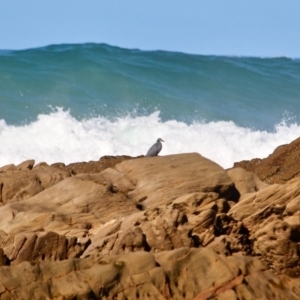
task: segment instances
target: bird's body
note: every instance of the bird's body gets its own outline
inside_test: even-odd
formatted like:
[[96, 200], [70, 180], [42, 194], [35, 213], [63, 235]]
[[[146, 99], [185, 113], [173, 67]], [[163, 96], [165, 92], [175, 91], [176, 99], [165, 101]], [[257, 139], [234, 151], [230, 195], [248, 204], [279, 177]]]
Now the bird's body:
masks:
[[152, 146], [151, 147], [148, 151], [146, 155], [146, 157], [150, 157], [157, 156], [161, 150], [162, 148], [162, 143], [160, 142], [165, 142], [160, 138], [158, 138], [156, 143]]

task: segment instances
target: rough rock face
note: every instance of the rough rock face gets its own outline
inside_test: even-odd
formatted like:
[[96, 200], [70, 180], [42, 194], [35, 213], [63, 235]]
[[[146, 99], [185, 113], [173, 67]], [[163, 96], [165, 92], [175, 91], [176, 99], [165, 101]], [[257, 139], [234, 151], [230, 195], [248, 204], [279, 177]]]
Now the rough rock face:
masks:
[[[143, 299], [177, 299], [181, 300], [188, 299], [202, 300], [207, 299], [224, 299], [228, 300], [245, 299], [295, 300], [299, 299], [295, 291], [289, 289], [287, 278], [286, 285], [271, 272], [265, 269], [258, 259], [247, 257], [231, 256], [227, 257], [218, 255], [213, 250], [202, 248], [180, 248], [172, 251], [165, 251], [154, 254], [147, 252], [138, 252], [116, 255], [91, 257], [84, 259], [71, 259], [58, 262], [41, 262], [34, 264], [27, 261], [11, 267], [0, 267], [0, 299], [7, 299], [130, 299], [134, 300]], [[20, 274], [27, 274], [21, 277]]]
[[300, 173], [300, 138], [299, 138], [289, 144], [280, 146], [270, 155], [264, 159], [253, 159], [249, 161], [236, 162], [233, 167], [241, 167], [248, 171], [255, 173], [263, 181], [270, 184], [277, 183], [284, 183], [295, 177], [299, 177]]
[[13, 202], [27, 199], [64, 179], [73, 175], [84, 173], [92, 174], [101, 172], [102, 171], [109, 167], [113, 167], [117, 164], [125, 160], [134, 158], [126, 156], [121, 156], [113, 157], [105, 156], [98, 161], [94, 161], [78, 163], [74, 163], [67, 166], [62, 163], [57, 163], [50, 166], [46, 163], [41, 163], [35, 166], [34, 167], [35, 160], [30, 160], [26, 161], [17, 166], [11, 164], [0, 168], [0, 205], [9, 202]]
[[62, 180], [70, 176], [69, 172], [65, 170], [60, 170], [56, 168], [51, 167], [46, 164], [42, 164], [32, 169], [34, 161], [28, 161], [15, 168], [11, 166], [7, 171], [6, 168], [0, 170], [0, 202], [2, 205], [11, 202], [15, 202], [24, 200], [28, 199], [38, 193]]
[[[4, 216], [0, 221], [0, 227], [7, 235], [0, 244], [7, 254], [12, 263], [19, 262], [21, 258], [15, 253], [30, 252], [36, 253], [32, 248], [22, 251], [23, 247], [36, 247], [36, 235], [45, 232], [54, 232], [67, 235], [79, 239], [79, 242], [89, 234], [92, 244], [85, 253], [90, 253], [93, 248], [109, 253], [120, 253], [135, 250], [166, 250], [198, 244], [205, 235], [205, 230], [214, 224], [218, 212], [229, 210], [229, 205], [223, 195], [227, 195], [229, 200], [234, 200], [236, 193], [233, 183], [228, 175], [221, 167], [197, 154], [187, 155], [173, 155], [165, 157], [145, 158], [125, 161], [118, 165], [116, 169], [109, 168], [100, 173], [92, 174], [82, 174], [70, 177], [24, 201], [10, 203], [0, 208], [0, 214]], [[61, 256], [54, 253], [48, 255], [41, 250], [49, 248], [45, 247], [39, 250], [40, 258], [50, 258], [62, 257], [66, 258], [65, 254]], [[35, 233], [31, 240], [18, 237], [25, 231], [35, 229]], [[206, 177], [203, 172], [210, 170]], [[133, 170], [138, 170], [138, 175]]]
[[102, 156], [99, 161], [82, 162], [74, 163], [70, 164], [66, 166], [65, 164], [61, 163], [57, 163], [50, 165], [67, 171], [74, 175], [85, 173], [91, 174], [98, 173], [108, 168], [112, 168], [116, 165], [126, 160], [135, 159], [134, 157], [126, 156]]
[[261, 181], [257, 175], [238, 167], [226, 171], [215, 163], [195, 153], [155, 157], [106, 157], [97, 162], [79, 163], [66, 166], [60, 163], [49, 166], [45, 163], [34, 166], [34, 161], [26, 161], [18, 166], [10, 165], [0, 168], [1, 193], [0, 224], [0, 299], [215, 299], [299, 299], [300, 251], [300, 178], [296, 177], [284, 184], [268, 184]]
[[249, 231], [249, 238], [253, 244], [253, 255], [259, 255], [269, 267], [280, 272], [299, 273], [300, 267], [299, 257], [300, 243], [300, 207], [299, 203], [300, 195], [300, 179], [296, 178], [283, 185], [276, 184], [270, 185], [259, 191], [241, 196], [240, 200], [236, 205], [232, 207], [228, 214], [236, 220], [241, 221]]

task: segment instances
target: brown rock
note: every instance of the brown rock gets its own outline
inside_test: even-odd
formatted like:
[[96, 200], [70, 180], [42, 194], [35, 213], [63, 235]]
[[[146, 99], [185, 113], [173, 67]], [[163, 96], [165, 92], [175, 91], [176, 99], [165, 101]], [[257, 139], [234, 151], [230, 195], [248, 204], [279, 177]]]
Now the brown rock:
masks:
[[300, 224], [298, 222], [297, 230], [292, 226], [286, 222], [280, 220], [276, 220], [269, 223], [265, 226], [259, 230], [255, 232], [254, 247], [254, 254], [261, 256], [268, 267], [277, 271], [290, 273], [292, 269], [300, 267], [299, 258], [299, 251], [300, 249], [298, 243], [300, 240], [298, 237], [299, 235]]
[[3, 173], [17, 170], [16, 166], [14, 164], [11, 164], [3, 166], [0, 168], [0, 173]]
[[17, 166], [11, 164], [0, 168], [0, 203], [4, 204], [8, 202], [14, 202], [27, 199], [37, 194], [45, 189], [54, 185], [62, 180], [75, 174], [81, 174], [86, 173], [91, 174], [98, 173], [109, 167], [113, 167], [117, 164], [125, 160], [132, 159], [132, 157], [126, 156], [105, 156], [96, 162], [88, 162], [76, 163], [65, 166], [65, 164], [57, 163], [50, 166], [46, 163], [42, 162], [34, 166], [35, 160], [28, 160], [23, 162]]
[[99, 173], [108, 168], [113, 168], [119, 163], [126, 160], [135, 159], [135, 157], [125, 156], [102, 156], [99, 161], [92, 161], [86, 162], [72, 163], [66, 166], [65, 164], [61, 163], [56, 163], [51, 165], [51, 166], [65, 170], [67, 170], [73, 174], [73, 175], [84, 174], [92, 174]]
[[74, 298], [89, 299], [177, 299], [181, 300], [186, 299], [267, 299], [271, 300], [298, 299], [298, 295], [288, 288], [290, 282], [288, 278], [281, 279], [265, 269], [258, 259], [247, 257], [228, 257], [220, 256], [211, 250], [202, 248], [198, 249], [181, 248], [176, 250], [158, 253], [154, 255], [146, 252], [138, 252], [106, 257], [101, 256], [82, 259], [75, 259], [58, 262], [42, 262], [34, 264], [24, 262], [15, 266], [5, 267], [0, 267], [0, 299], [70, 299]]
[[166, 204], [170, 203], [175, 199], [185, 194], [196, 192], [215, 192], [226, 198], [236, 200], [236, 190], [231, 180], [224, 169], [215, 163], [207, 159], [196, 153], [187, 154], [171, 155], [159, 157], [146, 157], [141, 159], [131, 160], [127, 160], [116, 166], [116, 170], [122, 173], [134, 185], [134, 190], [128, 193], [128, 197], [143, 206], [150, 207], [156, 207], [162, 204]]
[[0, 173], [0, 203], [5, 204], [9, 202], [15, 202], [28, 199], [33, 196], [37, 194], [43, 190], [70, 176], [69, 171], [63, 171], [59, 169], [53, 167], [47, 166], [42, 166], [31, 169], [33, 165], [34, 161], [26, 161], [18, 166], [13, 170], [8, 172]]
[[1, 241], [4, 246], [4, 252], [7, 256], [11, 264], [17, 264], [24, 261], [30, 261], [32, 262], [45, 260], [50, 261], [62, 260], [68, 258], [79, 257], [90, 243], [89, 239], [79, 241], [77, 238], [58, 234], [54, 232], [26, 232], [8, 236]]
[[[225, 218], [217, 214], [224, 210], [224, 205], [219, 207], [216, 203], [219, 201], [226, 202], [226, 199], [219, 199], [217, 193], [193, 193], [177, 198], [168, 205], [162, 205], [156, 208], [147, 208], [143, 211], [137, 212], [125, 217], [119, 221], [109, 222], [101, 228], [98, 227], [95, 236], [91, 237], [91, 244], [82, 256], [85, 257], [99, 251], [104, 254], [112, 253], [117, 254], [125, 252], [140, 250], [151, 251], [155, 252], [183, 247], [190, 247], [202, 245], [207, 245], [213, 241], [215, 237], [216, 230], [218, 230], [218, 235], [227, 233], [228, 234], [233, 233], [232, 239], [235, 239], [235, 243], [239, 244], [241, 235], [236, 228], [236, 224], [232, 224], [226, 223]], [[243, 246], [240, 245], [235, 247], [231, 247], [231, 252], [241, 251], [245, 251]], [[219, 228], [214, 230], [216, 223]]]
[[[278, 214], [282, 213], [285, 209], [286, 205], [300, 195], [300, 180], [296, 178], [285, 185], [281, 185], [277, 184], [270, 185], [256, 192], [246, 194], [242, 195], [238, 203], [236, 204], [230, 209], [229, 214], [233, 216], [237, 220], [243, 220], [248, 217], [256, 214], [260, 214], [264, 218], [271, 214], [272, 214], [271, 210]], [[260, 221], [257, 218], [256, 221]]]
[[295, 177], [299, 177], [300, 171], [300, 138], [299, 138], [289, 144], [280, 146], [276, 148], [274, 152], [265, 159], [254, 159], [249, 161], [245, 161], [239, 162], [234, 163], [234, 167], [241, 167], [250, 172], [254, 173], [263, 181], [269, 184], [278, 183], [284, 183]]
[[[190, 229], [194, 227], [194, 234], [199, 233], [213, 225], [218, 211], [228, 210], [229, 206], [220, 196], [230, 197], [234, 190], [233, 183], [221, 167], [197, 154], [187, 154], [161, 157], [156, 165], [157, 158], [144, 158], [124, 161], [114, 169], [109, 168], [100, 173], [88, 175], [82, 174], [67, 178], [55, 184], [50, 180], [46, 180], [40, 175], [42, 188], [50, 187], [27, 200], [10, 204], [0, 209], [0, 213], [5, 214], [5, 218], [0, 221], [0, 228], [10, 235], [14, 235], [35, 228], [41, 228], [46, 231], [53, 231], [59, 234], [62, 229], [66, 231], [76, 228], [93, 232], [98, 232], [97, 238], [92, 239], [92, 244], [102, 245], [102, 250], [111, 253], [119, 253], [131, 251], [144, 250], [160, 251], [179, 247], [195, 245], [194, 237], [189, 236]], [[127, 217], [134, 212], [137, 213], [134, 223], [132, 218], [124, 219], [118, 232], [109, 236], [101, 234], [100, 226], [112, 221]], [[39, 172], [51, 179], [54, 172], [60, 173], [61, 169], [42, 164], [29, 172]], [[187, 210], [175, 209], [171, 206], [173, 198], [180, 207], [185, 200], [176, 199], [188, 193], [200, 193], [187, 197]], [[146, 197], [147, 201], [139, 202], [141, 193]], [[139, 213], [140, 209], [147, 209], [141, 218]], [[139, 172], [139, 176], [132, 171], [134, 168]], [[189, 225], [185, 226], [188, 220], [194, 220]], [[114, 248], [106, 248], [112, 244]], [[158, 211], [156, 206], [162, 206]], [[154, 177], [151, 172], [156, 173]]]
[[0, 249], [0, 266], [4, 266], [9, 264], [9, 260], [5, 254], [3, 249], [1, 247]]
[[22, 163], [17, 166], [16, 165], [17, 170], [21, 171], [24, 170], [31, 170], [33, 167], [35, 163], [35, 160], [29, 160], [22, 162]]
[[291, 274], [296, 272], [299, 268], [299, 244], [300, 222], [298, 201], [300, 190], [300, 178], [295, 178], [284, 185], [274, 184], [266, 187], [256, 192], [245, 194], [241, 197], [240, 201], [229, 210], [228, 215], [232, 217], [236, 220], [242, 221], [244, 225], [249, 231], [249, 238], [253, 247], [253, 255], [259, 255], [268, 267], [278, 272]]
[[260, 180], [259, 179], [256, 174], [249, 172], [244, 169], [239, 167], [236, 167], [231, 169], [227, 170], [227, 173], [234, 183], [240, 195], [245, 195], [243, 194], [255, 192], [269, 185], [265, 183]]
[[5, 218], [0, 219], [0, 227], [8, 233], [22, 224], [22, 226], [33, 227], [39, 226], [47, 230], [47, 226], [51, 226], [52, 222], [61, 222], [69, 226], [69, 228], [91, 228], [95, 225], [103, 224], [115, 218], [121, 217], [136, 210], [135, 203], [131, 200], [129, 200], [122, 194], [115, 193], [110, 190], [110, 185], [100, 173], [90, 175], [82, 174], [68, 178], [43, 191], [27, 200], [20, 202], [11, 203], [0, 209], [0, 213], [5, 214]]
[[285, 184], [266, 185], [252, 173], [241, 168], [226, 170], [198, 154], [192, 153], [149, 158], [105, 157], [98, 162], [78, 163], [67, 166], [61, 163], [50, 165], [43, 163], [33, 166], [33, 162], [25, 162], [18, 166], [11, 166], [0, 170], [2, 206], [0, 210], [0, 265], [10, 264], [9, 267], [0, 266], [0, 299], [223, 299], [298, 299], [299, 283], [290, 277], [300, 276], [299, 256], [300, 234], [300, 179], [296, 177]]

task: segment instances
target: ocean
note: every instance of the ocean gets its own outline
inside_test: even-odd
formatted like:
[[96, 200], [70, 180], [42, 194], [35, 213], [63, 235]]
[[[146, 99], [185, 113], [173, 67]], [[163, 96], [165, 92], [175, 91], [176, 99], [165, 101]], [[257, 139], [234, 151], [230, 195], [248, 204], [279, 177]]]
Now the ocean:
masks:
[[160, 137], [165, 141], [160, 155], [197, 152], [228, 169], [237, 161], [268, 156], [280, 145], [289, 143], [300, 136], [300, 59], [281, 57], [270, 58], [246, 57], [208, 56], [162, 51], [143, 51], [136, 49], [125, 49], [105, 44], [89, 44], [52, 45], [40, 48], [14, 51], [0, 50], [0, 167], [11, 163], [18, 164], [27, 159], [35, 159], [36, 163], [45, 162], [49, 164], [57, 162], [69, 163], [96, 160], [105, 155], [144, 155], [152, 144]]

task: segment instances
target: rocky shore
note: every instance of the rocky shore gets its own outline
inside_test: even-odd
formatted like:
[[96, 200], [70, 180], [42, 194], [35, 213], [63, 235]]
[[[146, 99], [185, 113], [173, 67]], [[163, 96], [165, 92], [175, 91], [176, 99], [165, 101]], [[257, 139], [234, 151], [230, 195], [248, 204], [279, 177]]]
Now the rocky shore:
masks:
[[223, 300], [254, 299], [300, 299], [300, 138], [290, 144], [279, 147], [268, 158], [234, 163], [234, 167], [227, 170], [197, 153], [192, 153], [153, 157], [103, 157], [98, 161], [76, 163], [69, 165], [58, 163], [51, 165], [44, 163], [35, 164], [33, 159], [19, 164], [0, 167], [0, 299], [156, 299], [213, 299]]

